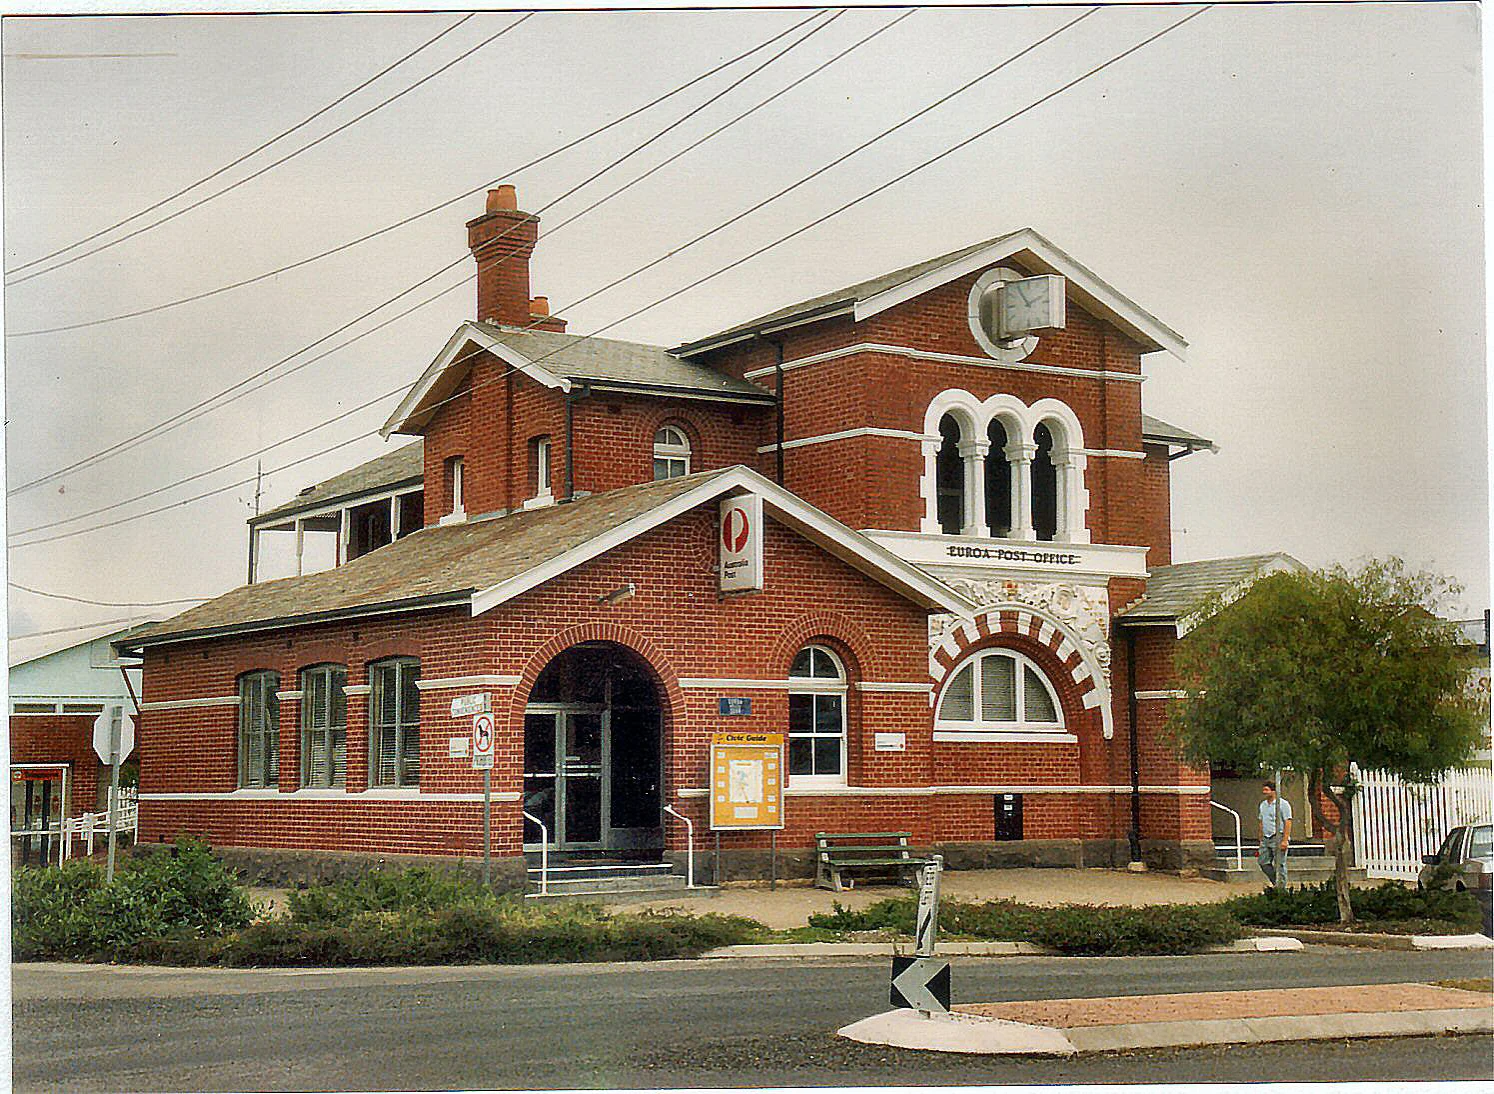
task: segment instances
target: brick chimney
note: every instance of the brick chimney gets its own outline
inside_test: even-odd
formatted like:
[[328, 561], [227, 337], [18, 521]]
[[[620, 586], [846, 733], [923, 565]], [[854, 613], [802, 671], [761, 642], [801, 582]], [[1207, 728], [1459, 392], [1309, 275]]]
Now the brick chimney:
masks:
[[477, 263], [477, 319], [513, 326], [563, 332], [565, 321], [548, 316], [548, 305], [544, 298], [532, 299], [530, 293], [529, 262], [538, 238], [538, 217], [518, 210], [515, 186], [504, 185], [488, 192], [485, 214], [467, 223], [469, 246]]

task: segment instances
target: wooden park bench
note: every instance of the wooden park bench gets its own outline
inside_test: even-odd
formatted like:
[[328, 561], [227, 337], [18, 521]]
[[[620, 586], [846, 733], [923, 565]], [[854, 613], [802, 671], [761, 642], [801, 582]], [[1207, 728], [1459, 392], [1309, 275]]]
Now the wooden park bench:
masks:
[[855, 885], [843, 883], [842, 872], [860, 870], [882, 874], [920, 869], [928, 860], [911, 854], [908, 832], [840, 833], [818, 832], [816, 836], [816, 887], [826, 887], [838, 892]]

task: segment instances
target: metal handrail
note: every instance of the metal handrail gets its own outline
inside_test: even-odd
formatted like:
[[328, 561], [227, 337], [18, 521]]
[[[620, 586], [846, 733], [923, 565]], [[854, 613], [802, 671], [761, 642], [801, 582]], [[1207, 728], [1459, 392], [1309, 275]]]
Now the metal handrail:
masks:
[[1232, 815], [1234, 819], [1236, 837], [1235, 841], [1236, 853], [1236, 869], [1243, 871], [1243, 853], [1241, 841], [1241, 818], [1238, 812], [1218, 802], [1211, 800], [1210, 805]]
[[541, 838], [540, 844], [541, 862], [540, 895], [547, 895], [548, 873], [548, 829], [542, 820], [526, 811], [521, 810], [522, 816], [536, 824], [540, 828]]
[[663, 805], [663, 811], [683, 821], [687, 828], [687, 889], [695, 889], [693, 858], [693, 824], [690, 819], [677, 811], [669, 804]]

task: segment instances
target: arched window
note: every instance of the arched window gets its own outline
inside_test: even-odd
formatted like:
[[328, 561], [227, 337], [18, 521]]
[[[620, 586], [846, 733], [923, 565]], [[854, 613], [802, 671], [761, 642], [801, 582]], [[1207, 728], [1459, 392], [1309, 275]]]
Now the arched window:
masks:
[[653, 476], [655, 481], [680, 477], [690, 474], [691, 447], [688, 438], [681, 428], [671, 425], [665, 425], [658, 429], [654, 437], [653, 452]]
[[279, 673], [263, 670], [244, 674], [239, 681], [238, 786], [274, 789], [278, 784], [279, 771], [278, 764], [279, 708], [277, 695], [280, 685]]
[[944, 688], [936, 721], [940, 728], [973, 730], [1061, 732], [1064, 728], [1060, 706], [1054, 689], [1040, 669], [1023, 654], [1011, 650], [999, 649], [976, 654], [954, 673]]
[[304, 787], [345, 787], [346, 763], [346, 701], [344, 690], [347, 679], [347, 667], [340, 665], [323, 665], [303, 670], [301, 677], [301, 783]]
[[964, 522], [965, 503], [964, 494], [965, 471], [960, 448], [962, 437], [959, 423], [952, 415], [946, 414], [939, 421], [941, 443], [936, 459], [937, 521], [943, 534], [956, 535], [961, 533]]
[[368, 780], [370, 786], [391, 787], [419, 787], [419, 693], [415, 684], [419, 674], [419, 661], [413, 658], [398, 657], [372, 663], [369, 667], [371, 690], [371, 731]]
[[1047, 423], [1040, 423], [1034, 429], [1034, 440], [1036, 450], [1031, 467], [1032, 487], [1032, 521], [1037, 540], [1042, 541], [1055, 540], [1059, 524], [1059, 479], [1054, 459], [1055, 437]]
[[1010, 536], [1012, 527], [1012, 494], [1011, 467], [1004, 450], [1009, 441], [1006, 429], [1000, 420], [993, 419], [989, 425], [988, 438], [990, 445], [985, 463], [986, 514], [990, 535], [999, 538]]
[[846, 780], [846, 675], [840, 660], [825, 646], [812, 645], [802, 648], [792, 662], [789, 673], [789, 776], [796, 784], [844, 784]]

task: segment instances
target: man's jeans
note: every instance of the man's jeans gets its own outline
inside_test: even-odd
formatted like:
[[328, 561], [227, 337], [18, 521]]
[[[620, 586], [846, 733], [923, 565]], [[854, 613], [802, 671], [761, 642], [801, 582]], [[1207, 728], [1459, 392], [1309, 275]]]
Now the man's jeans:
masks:
[[1286, 887], [1288, 880], [1288, 856], [1280, 846], [1280, 836], [1273, 836], [1261, 840], [1258, 856], [1258, 865], [1273, 886], [1282, 888]]

